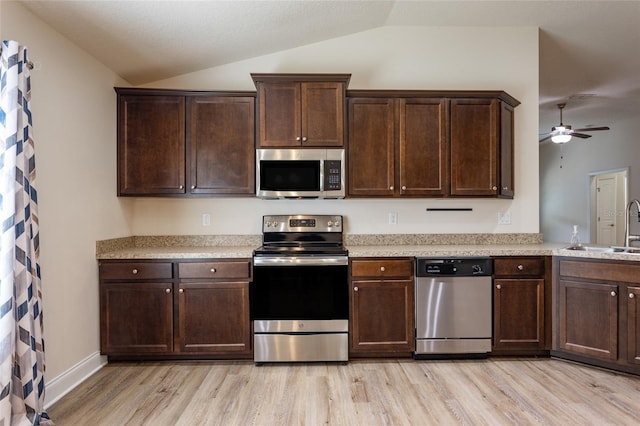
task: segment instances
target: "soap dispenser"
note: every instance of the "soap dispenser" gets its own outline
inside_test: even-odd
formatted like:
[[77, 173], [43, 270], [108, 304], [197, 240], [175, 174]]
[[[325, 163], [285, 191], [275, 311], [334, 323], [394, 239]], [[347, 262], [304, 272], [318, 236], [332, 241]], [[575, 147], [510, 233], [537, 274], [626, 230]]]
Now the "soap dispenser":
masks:
[[578, 225], [573, 225], [573, 231], [571, 237], [571, 246], [575, 247], [580, 246], [581, 246], [581, 243], [579, 234], [578, 229]]

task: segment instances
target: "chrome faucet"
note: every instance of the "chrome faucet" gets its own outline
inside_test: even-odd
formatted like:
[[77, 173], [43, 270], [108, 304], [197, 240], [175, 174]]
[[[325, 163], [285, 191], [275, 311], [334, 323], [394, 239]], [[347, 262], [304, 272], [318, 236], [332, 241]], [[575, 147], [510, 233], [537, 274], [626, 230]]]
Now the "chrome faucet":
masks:
[[629, 247], [632, 240], [633, 241], [640, 241], [640, 235], [636, 235], [630, 234], [630, 215], [632, 206], [635, 204], [636, 208], [638, 211], [638, 220], [640, 223], [640, 201], [637, 199], [633, 199], [628, 205], [626, 210], [625, 225], [625, 247]]

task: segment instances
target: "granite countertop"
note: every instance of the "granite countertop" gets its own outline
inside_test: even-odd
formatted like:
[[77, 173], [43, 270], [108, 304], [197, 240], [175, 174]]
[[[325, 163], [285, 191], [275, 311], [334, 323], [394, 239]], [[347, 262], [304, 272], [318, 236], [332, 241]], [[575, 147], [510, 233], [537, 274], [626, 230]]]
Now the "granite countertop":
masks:
[[[567, 243], [544, 243], [540, 234], [470, 234], [408, 235], [394, 234], [392, 235], [345, 235], [345, 246], [349, 251], [349, 257], [412, 257], [416, 256], [433, 257], [468, 256], [545, 256], [549, 255], [601, 259], [640, 261], [640, 254], [610, 253], [566, 250]], [[253, 250], [261, 245], [261, 235], [226, 235], [224, 236], [137, 236], [98, 241], [96, 245], [96, 259], [193, 259], [216, 258], [252, 258]]]

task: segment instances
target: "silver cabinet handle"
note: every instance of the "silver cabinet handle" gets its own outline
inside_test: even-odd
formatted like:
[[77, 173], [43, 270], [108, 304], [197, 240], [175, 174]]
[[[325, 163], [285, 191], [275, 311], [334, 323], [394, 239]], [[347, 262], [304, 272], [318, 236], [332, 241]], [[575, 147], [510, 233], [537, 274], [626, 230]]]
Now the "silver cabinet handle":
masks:
[[166, 288], [165, 291], [167, 294], [171, 292], [171, 289], [170, 288]]
[[179, 185], [179, 189], [184, 189], [184, 185]]
[[497, 284], [496, 287], [498, 290], [501, 289], [501, 285], [499, 284]]
[[524, 266], [520, 264], [520, 265], [517, 266], [517, 268], [519, 271], [523, 271], [524, 267]]
[[356, 285], [354, 288], [355, 293], [356, 292], [360, 291], [359, 290], [359, 289]]
[[390, 186], [389, 188], [390, 190], [394, 190], [394, 186]]
[[493, 191], [497, 190], [497, 186], [494, 185], [492, 188], [492, 190], [495, 190]]
[[307, 141], [307, 137], [302, 137], [302, 141], [305, 142]]
[[215, 273], [217, 272], [215, 268], [211, 268], [210, 271], [210, 272]]
[[403, 185], [401, 188], [403, 191], [407, 189], [407, 187]]
[[629, 298], [632, 299], [635, 297], [633, 293], [629, 293]]
[[196, 185], [192, 185], [191, 188], [191, 189], [195, 189], [196, 187]]
[[508, 189], [508, 186], [505, 186], [501, 189], [506, 190]]
[[184, 293], [184, 289], [180, 288], [179, 291], [180, 294], [183, 294]]
[[301, 139], [302, 138], [298, 136], [297, 138], [296, 136], [296, 141], [300, 141]]
[[132, 274], [138, 274], [138, 269], [133, 268], [135, 269], [132, 270]]
[[610, 295], [611, 293], [611, 296], [616, 296], [616, 292], [615, 291], [611, 291]]
[[383, 266], [381, 266], [380, 269], [381, 272], [383, 272], [387, 269]]

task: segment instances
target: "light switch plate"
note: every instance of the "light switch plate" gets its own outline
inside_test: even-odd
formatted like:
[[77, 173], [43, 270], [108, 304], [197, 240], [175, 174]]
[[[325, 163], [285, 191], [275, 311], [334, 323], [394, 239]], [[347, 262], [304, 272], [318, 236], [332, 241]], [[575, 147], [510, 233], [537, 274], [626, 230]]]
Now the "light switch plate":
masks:
[[388, 214], [388, 218], [389, 224], [394, 225], [398, 224], [397, 223], [397, 213], [393, 212], [392, 212]]

